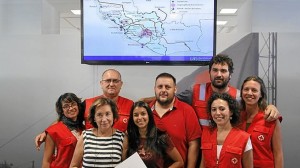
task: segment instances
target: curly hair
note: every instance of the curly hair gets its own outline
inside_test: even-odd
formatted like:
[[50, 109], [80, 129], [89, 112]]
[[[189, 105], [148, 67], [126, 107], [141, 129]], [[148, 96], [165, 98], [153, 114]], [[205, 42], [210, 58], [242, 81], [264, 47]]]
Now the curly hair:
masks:
[[99, 107], [101, 107], [105, 105], [109, 105], [111, 108], [113, 115], [113, 119], [114, 121], [118, 120], [119, 117], [118, 112], [118, 108], [115, 102], [112, 100], [108, 98], [101, 97], [97, 99], [93, 102], [93, 103], [90, 108], [90, 112], [88, 118], [89, 121], [94, 128], [98, 128], [98, 126], [96, 122], [95, 121], [95, 117], [96, 109]]
[[[76, 102], [76, 103], [78, 107], [79, 113], [77, 118], [78, 122], [82, 124], [84, 119], [84, 107], [83, 109], [81, 98], [79, 98], [73, 93], [63, 93], [58, 99], [55, 104], [57, 115], [58, 113], [58, 121], [61, 121], [64, 114], [63, 113], [62, 103], [69, 103]], [[80, 125], [80, 127], [83, 127], [83, 125]]]
[[227, 64], [228, 66], [229, 73], [232, 74], [234, 69], [233, 64], [233, 63], [232, 59], [228, 57], [228, 55], [223, 54], [219, 54], [214, 56], [213, 56], [209, 63], [209, 71], [210, 73], [213, 64], [219, 64], [223, 65]]
[[229, 94], [225, 93], [214, 93], [210, 98], [208, 101], [207, 112], [210, 117], [210, 125], [213, 129], [214, 128], [217, 126], [213, 119], [212, 120], [211, 112], [211, 108], [212, 104], [215, 100], [220, 99], [226, 101], [228, 103], [229, 109], [232, 113], [232, 120], [231, 118], [230, 123], [233, 125], [231, 126], [236, 126], [238, 125], [240, 121], [240, 117], [239, 104], [236, 100], [237, 99], [232, 98]]

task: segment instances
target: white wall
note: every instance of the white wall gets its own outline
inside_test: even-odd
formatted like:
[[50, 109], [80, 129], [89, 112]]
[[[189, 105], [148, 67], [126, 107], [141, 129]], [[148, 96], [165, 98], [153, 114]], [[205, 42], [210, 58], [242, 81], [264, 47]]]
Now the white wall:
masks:
[[249, 22], [249, 20], [252, 20], [252, 1], [250, 0], [246, 0], [240, 7], [238, 11], [238, 16], [236, 20], [237, 24], [235, 28], [229, 33], [218, 33], [217, 36], [217, 44], [216, 42], [217, 49], [217, 53], [219, 53], [223, 51], [239, 40], [246, 35], [252, 32], [252, 22]]
[[278, 41], [278, 60], [277, 58], [278, 65], [277, 69], [278, 73], [277, 75], [278, 79], [277, 94], [277, 106], [283, 116], [282, 129], [285, 167], [299, 167], [298, 164], [300, 156], [299, 152], [300, 150], [299, 144], [300, 140], [300, 133], [299, 129], [300, 125], [299, 123], [300, 119], [298, 104], [300, 99], [300, 91], [298, 88], [300, 81], [299, 75], [300, 75], [299, 61], [300, 33], [300, 18], [299, 20], [300, 13], [299, 9], [300, 5], [300, 1], [296, 0], [253, 0], [253, 32], [278, 32], [277, 43]]
[[[29, 167], [34, 159], [36, 167], [41, 165], [42, 152], [36, 152], [34, 148], [33, 137], [55, 119], [54, 103], [58, 96], [64, 92], [73, 92], [84, 98], [100, 94], [98, 83], [100, 73], [107, 68], [116, 68], [122, 72], [124, 83], [122, 95], [136, 100], [140, 97], [152, 95], [152, 91], [155, 76], [161, 72], [171, 72], [179, 80], [194, 71], [197, 67], [130, 66], [92, 66], [80, 64], [80, 36], [79, 32], [68, 35], [41, 35], [41, 17], [37, 14], [41, 12], [41, 4], [23, 5], [20, 0], [17, 5], [15, 4], [0, 6], [0, 36], [0, 110], [1, 114], [0, 121], [0, 159], [14, 163], [16, 167]], [[245, 6], [252, 6], [253, 15], [246, 10], [244, 14], [248, 21], [252, 18], [252, 23], [232, 34], [218, 34], [217, 52], [222, 51], [251, 31], [257, 32], [280, 31], [278, 38], [278, 107], [284, 118], [282, 125], [284, 140], [285, 163], [286, 167], [295, 167], [299, 155], [300, 147], [296, 144], [300, 142], [299, 130], [299, 118], [297, 105], [300, 93], [298, 89], [300, 69], [298, 65], [298, 48], [300, 47], [299, 20], [292, 19], [292, 16], [300, 16], [300, 11], [292, 11], [296, 6], [300, 7], [300, 2], [288, 0], [274, 2], [270, 0], [249, 0], [245, 2]], [[24, 15], [25, 11], [30, 15]]]
[[[12, 163], [17, 167], [29, 167], [34, 159], [36, 167], [40, 167], [41, 164], [42, 152], [36, 152], [33, 139], [35, 135], [45, 129], [56, 117], [56, 113], [54, 109], [54, 104], [59, 95], [65, 92], [73, 92], [84, 99], [101, 93], [99, 83], [100, 76], [105, 69], [110, 68], [117, 68], [122, 74], [124, 85], [121, 94], [136, 101], [140, 97], [153, 96], [153, 87], [155, 76], [162, 72], [170, 72], [179, 80], [193, 71], [198, 67], [168, 66], [98, 66], [82, 65], [80, 62], [80, 31], [66, 35], [41, 35], [41, 17], [37, 14], [41, 12], [41, 4], [31, 4], [27, 5], [21, 4], [9, 3], [1, 6], [1, 13], [5, 11], [5, 15], [0, 16], [1, 23], [0, 28], [0, 102], [1, 102], [0, 109], [1, 114], [0, 121], [0, 163], [5, 159], [8, 163]], [[28, 16], [23, 13], [30, 11], [37, 11], [37, 13]], [[21, 28], [25, 28], [23, 32]]]
[[300, 130], [299, 132], [300, 124], [299, 104], [300, 96], [299, 84], [300, 82], [299, 54], [300, 40], [300, 32], [296, 33], [279, 33], [278, 36], [278, 92], [278, 96], [277, 105], [279, 109], [283, 116], [282, 129], [283, 140], [283, 144], [285, 160], [285, 167], [297, 167], [299, 161], [300, 155], [300, 148], [299, 144], [300, 140]]

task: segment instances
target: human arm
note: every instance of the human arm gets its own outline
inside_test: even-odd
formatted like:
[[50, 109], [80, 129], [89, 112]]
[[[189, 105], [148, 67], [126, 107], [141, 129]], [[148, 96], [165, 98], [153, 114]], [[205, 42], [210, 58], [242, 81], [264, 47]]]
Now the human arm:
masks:
[[[45, 140], [47, 135], [45, 131], [39, 134], [35, 137], [35, 145], [37, 150], [39, 151], [40, 150], [40, 146]], [[57, 123], [59, 121], [56, 121], [51, 124], [52, 125], [53, 125]]]
[[190, 105], [192, 105], [193, 93], [193, 85], [189, 87], [185, 90], [181, 92], [177, 93], [176, 92], [176, 97], [180, 100]]
[[83, 155], [84, 146], [82, 145], [84, 145], [83, 142], [83, 135], [82, 133], [78, 140], [76, 146], [72, 159], [70, 164], [70, 168], [80, 168], [81, 166]]
[[205, 168], [205, 161], [203, 155], [203, 151], [201, 155], [202, 156], [201, 159], [200, 167], [198, 168]]
[[276, 120], [279, 118], [280, 114], [278, 110], [275, 106], [270, 104], [270, 105], [267, 106], [265, 110], [264, 117], [268, 122]]
[[188, 143], [188, 148], [187, 163], [187, 168], [195, 168], [197, 161], [197, 160], [199, 153], [199, 148], [200, 150], [199, 143], [199, 138], [198, 138], [194, 140], [193, 140]]
[[284, 166], [283, 154], [282, 145], [282, 137], [280, 123], [277, 119], [274, 131], [272, 138], [272, 147], [273, 151], [274, 161], [275, 168], [283, 168]]
[[175, 162], [173, 164], [168, 167], [170, 168], [181, 168], [185, 165], [184, 164], [183, 160], [179, 152], [176, 147], [174, 147], [169, 151], [167, 151], [168, 156]]
[[52, 157], [54, 153], [55, 148], [55, 144], [51, 137], [49, 136], [51, 135], [46, 135], [46, 137], [44, 151], [42, 163], [42, 168], [50, 168], [51, 160], [52, 162]]
[[128, 138], [127, 134], [125, 134], [123, 142], [122, 158], [122, 161], [126, 159], [127, 157], [128, 143]]
[[139, 101], [142, 101], [148, 104], [149, 104], [157, 98], [154, 96], [150, 97], [140, 98]]
[[242, 160], [242, 164], [243, 168], [253, 168], [253, 150], [251, 150], [253, 149], [249, 150], [245, 152], [244, 152]]

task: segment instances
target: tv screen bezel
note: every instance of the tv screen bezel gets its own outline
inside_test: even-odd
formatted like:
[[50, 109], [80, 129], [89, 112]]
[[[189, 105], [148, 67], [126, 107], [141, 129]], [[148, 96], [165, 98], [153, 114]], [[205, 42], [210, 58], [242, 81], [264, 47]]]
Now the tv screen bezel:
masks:
[[167, 61], [161, 61], [163, 60], [157, 61], [148, 61], [134, 60], [136, 61], [130, 60], [102, 60], [86, 60], [84, 54], [84, 19], [83, 14], [84, 16], [83, 1], [85, 0], [80, 0], [81, 6], [81, 64], [96, 65], [156, 65], [177, 66], [203, 66], [208, 65], [209, 61], [210, 61], [211, 57], [215, 55], [216, 51], [216, 29], [217, 11], [216, 6], [217, 8], [217, 0], [212, 0], [214, 3], [214, 15], [213, 36], [213, 52], [212, 56], [208, 56], [210, 58], [205, 60], [195, 61], [171, 61], [173, 60]]

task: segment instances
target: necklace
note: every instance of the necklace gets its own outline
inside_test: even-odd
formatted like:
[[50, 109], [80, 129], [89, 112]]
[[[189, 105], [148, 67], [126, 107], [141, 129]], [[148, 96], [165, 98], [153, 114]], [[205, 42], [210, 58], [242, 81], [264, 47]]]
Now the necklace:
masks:
[[[112, 127], [111, 130], [110, 135], [106, 136], [105, 134], [101, 135], [103, 136], [99, 135], [99, 131], [97, 127], [96, 132], [96, 137], [95, 141], [96, 147], [94, 148], [95, 152], [95, 156], [94, 167], [97, 167], [97, 163], [102, 162], [106, 162], [109, 163], [105, 166], [110, 167], [114, 167], [113, 151], [114, 149], [114, 139], [113, 141], [114, 131]], [[107, 147], [106, 150], [103, 148], [101, 150], [101, 146], [102, 147]], [[110, 139], [106, 140], [104, 140], [108, 138], [111, 137]], [[97, 161], [98, 159], [98, 162]]]

